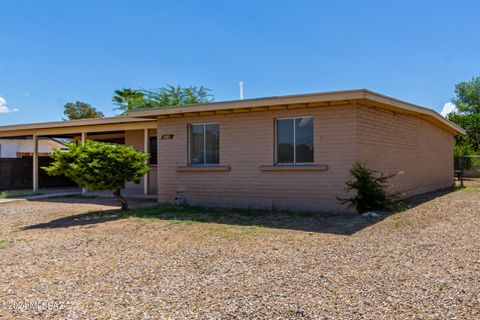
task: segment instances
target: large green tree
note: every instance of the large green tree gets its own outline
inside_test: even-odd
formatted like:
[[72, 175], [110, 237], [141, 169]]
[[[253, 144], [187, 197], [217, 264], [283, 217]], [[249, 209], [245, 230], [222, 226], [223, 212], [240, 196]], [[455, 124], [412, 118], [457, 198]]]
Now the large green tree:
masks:
[[125, 186], [126, 182], [131, 181], [135, 183], [139, 183], [142, 176], [148, 172], [150, 168], [146, 164], [148, 155], [121, 144], [114, 144], [92, 141], [87, 141], [84, 145], [74, 142], [68, 144], [68, 149], [64, 150], [60, 150], [54, 149], [53, 160], [51, 166], [42, 168], [50, 175], [57, 176], [61, 175], [68, 177], [82, 187], [95, 191], [99, 191], [110, 190], [119, 201], [123, 210], [128, 210], [128, 204], [126, 200], [122, 195], [121, 191]]
[[213, 101], [213, 95], [210, 94], [210, 90], [202, 86], [198, 87], [196, 86], [185, 87], [168, 85], [157, 89], [146, 90], [144, 89], [138, 90], [127, 88], [120, 90], [116, 90], [112, 101], [117, 107], [116, 109], [121, 110], [124, 116], [129, 110], [160, 107], [207, 103]]
[[471, 154], [480, 154], [480, 113], [462, 114], [452, 113], [447, 116], [447, 119], [455, 123], [461, 127], [466, 130], [466, 135], [462, 136], [457, 136], [455, 139], [455, 155], [460, 156]]
[[460, 156], [480, 153], [480, 77], [474, 77], [471, 81], [456, 83], [455, 90], [456, 96], [453, 100], [459, 112], [451, 113], [447, 116], [448, 119], [463, 128], [467, 133], [463, 136], [457, 136], [455, 139], [455, 155]]
[[455, 89], [456, 97], [453, 101], [460, 112], [467, 114], [474, 113], [480, 113], [480, 77], [474, 77], [471, 81], [461, 82], [455, 85]]
[[210, 90], [202, 86], [198, 87], [194, 86], [186, 87], [168, 85], [158, 89], [144, 91], [147, 99], [153, 103], [158, 107], [165, 106], [174, 106], [181, 105], [198, 104], [207, 103], [212, 101], [213, 97], [210, 93]]
[[100, 111], [99, 111], [94, 107], [87, 103], [79, 101], [77, 101], [74, 103], [69, 102], [64, 105], [64, 115], [67, 117], [62, 120], [72, 120], [92, 118], [101, 118], [105, 115]]
[[144, 108], [148, 108], [148, 101], [145, 96], [145, 93], [140, 90], [137, 90], [129, 88], [122, 88], [124, 89], [114, 91], [114, 95], [112, 101], [117, 107], [115, 108], [122, 111], [121, 115], [126, 115], [129, 110]]

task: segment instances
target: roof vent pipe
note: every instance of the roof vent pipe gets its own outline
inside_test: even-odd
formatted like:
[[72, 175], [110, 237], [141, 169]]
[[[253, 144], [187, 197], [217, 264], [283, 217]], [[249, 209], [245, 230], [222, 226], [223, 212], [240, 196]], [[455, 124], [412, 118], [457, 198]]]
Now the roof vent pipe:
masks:
[[240, 96], [240, 100], [243, 100], [244, 98], [243, 82], [244, 81], [240, 81], [239, 84]]

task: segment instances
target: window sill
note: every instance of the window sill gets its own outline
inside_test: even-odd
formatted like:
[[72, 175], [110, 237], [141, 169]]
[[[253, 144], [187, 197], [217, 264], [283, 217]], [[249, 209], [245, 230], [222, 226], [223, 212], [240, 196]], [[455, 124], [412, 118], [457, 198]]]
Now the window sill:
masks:
[[179, 172], [227, 172], [231, 170], [230, 166], [212, 165], [207, 165], [205, 166], [185, 166], [177, 167], [176, 171]]
[[266, 165], [258, 167], [260, 168], [258, 169], [263, 172], [267, 172], [288, 171], [297, 171], [312, 172], [327, 171], [328, 169], [328, 165]]

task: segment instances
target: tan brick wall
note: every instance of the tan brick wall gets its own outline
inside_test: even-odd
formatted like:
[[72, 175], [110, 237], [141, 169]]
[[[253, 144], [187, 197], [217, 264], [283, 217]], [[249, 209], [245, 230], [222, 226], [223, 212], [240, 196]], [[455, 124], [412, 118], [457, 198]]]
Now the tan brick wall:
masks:
[[[144, 130], [130, 130], [125, 132], [125, 145], [130, 146], [144, 153]], [[150, 166], [149, 178], [150, 194], [157, 194], [157, 175], [156, 166]], [[143, 176], [140, 184], [131, 183], [127, 183], [126, 188], [127, 193], [129, 192], [137, 194], [138, 193], [143, 194], [144, 187], [144, 181]], [[155, 130], [150, 130], [149, 132], [150, 136], [155, 136], [156, 134]]]
[[[160, 202], [173, 202], [178, 192], [184, 192], [188, 203], [202, 205], [291, 209], [295, 210], [344, 211], [345, 207], [339, 205], [335, 196], [344, 196], [344, 183], [349, 178], [348, 171], [356, 160], [366, 162], [370, 167], [390, 173], [403, 171], [403, 174], [393, 179], [393, 190], [403, 192], [406, 196], [447, 187], [453, 183], [453, 138], [451, 134], [418, 117], [362, 106], [340, 106], [211, 116], [158, 119], [158, 136], [165, 134], [174, 134], [173, 140], [158, 140], [158, 193]], [[274, 128], [275, 118], [313, 115], [314, 123], [314, 152], [315, 164], [326, 164], [330, 169], [325, 172], [261, 172], [258, 166], [274, 164]], [[188, 165], [188, 124], [218, 122], [220, 126], [220, 164], [232, 167], [230, 172], [177, 172], [177, 167]]]
[[[357, 156], [356, 141], [357, 114], [355, 105], [331, 107], [245, 113], [224, 115], [162, 119], [158, 119], [158, 136], [165, 134], [175, 134], [172, 140], [158, 140], [158, 190], [160, 202], [173, 202], [178, 191], [185, 192], [188, 203], [202, 205], [293, 209], [302, 210], [337, 210], [339, 206], [335, 197], [343, 192], [344, 183], [348, 176], [348, 171]], [[329, 170], [325, 172], [260, 172], [259, 165], [274, 165], [274, 128], [275, 118], [294, 116], [313, 116], [314, 126], [314, 156], [315, 164], [325, 164], [329, 166]], [[186, 166], [188, 162], [188, 149], [187, 142], [188, 124], [218, 122], [220, 126], [220, 164], [231, 166], [231, 172], [176, 172], [177, 166]]]
[[358, 139], [359, 161], [366, 163], [370, 167], [389, 173], [403, 172], [392, 180], [392, 190], [404, 193], [407, 196], [445, 188], [451, 186], [453, 182], [453, 138], [452, 134], [418, 117], [376, 108], [362, 106], [357, 109], [358, 115]]

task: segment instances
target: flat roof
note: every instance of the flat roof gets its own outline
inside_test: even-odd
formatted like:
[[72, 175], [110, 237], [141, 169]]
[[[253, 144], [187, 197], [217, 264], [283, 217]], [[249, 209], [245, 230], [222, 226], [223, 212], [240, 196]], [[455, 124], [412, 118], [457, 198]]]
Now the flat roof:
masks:
[[164, 117], [191, 114], [209, 114], [213, 112], [230, 111], [237, 109], [250, 109], [266, 107], [276, 107], [292, 105], [321, 106], [353, 102], [363, 103], [386, 109], [417, 115], [457, 135], [464, 135], [466, 130], [449, 121], [433, 110], [364, 89], [352, 90], [290, 95], [249, 99], [217, 102], [179, 106], [168, 106], [156, 108], [132, 110], [127, 112], [127, 116], [100, 118], [37, 123], [0, 126], [0, 137], [32, 134], [36, 133], [41, 134], [72, 133], [84, 128], [93, 130], [95, 125], [98, 130], [107, 131], [114, 128], [120, 129], [125, 125], [125, 130], [135, 128], [144, 123], [151, 127], [158, 117]]
[[123, 116], [114, 117], [94, 118], [86, 119], [72, 120], [49, 122], [45, 122], [25, 124], [12, 125], [0, 126], [0, 131], [24, 130], [35, 129], [45, 129], [58, 128], [87, 126], [107, 124], [126, 123], [150, 122], [156, 120], [150, 118], [144, 119], [136, 117], [135, 118]]
[[365, 89], [325, 92], [279, 96], [239, 100], [225, 101], [202, 104], [196, 104], [180, 106], [168, 106], [155, 108], [132, 110], [127, 112], [129, 117], [142, 117], [144, 118], [192, 113], [239, 109], [246, 108], [277, 106], [293, 104], [302, 104], [343, 101], [354, 101], [372, 103], [377, 106], [389, 109], [394, 109], [400, 112], [412, 113], [428, 117], [436, 123], [450, 131], [456, 134], [465, 134], [465, 130], [448, 120], [432, 109], [426, 108]]
[[76, 120], [36, 123], [0, 126], [0, 138], [5, 137], [19, 137], [37, 135], [37, 136], [70, 137], [84, 133], [102, 133], [119, 131], [143, 129], [152, 129], [156, 128], [156, 119], [148, 118], [136, 118], [124, 116], [118, 117], [97, 118]]

